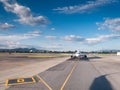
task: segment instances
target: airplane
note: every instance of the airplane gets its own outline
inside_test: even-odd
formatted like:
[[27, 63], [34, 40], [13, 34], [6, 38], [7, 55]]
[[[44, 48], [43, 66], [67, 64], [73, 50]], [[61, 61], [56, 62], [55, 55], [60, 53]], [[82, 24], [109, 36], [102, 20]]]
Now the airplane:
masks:
[[85, 54], [83, 54], [79, 51], [75, 51], [77, 52], [73, 55], [71, 55], [71, 58], [75, 58], [82, 59], [87, 59], [87, 55]]

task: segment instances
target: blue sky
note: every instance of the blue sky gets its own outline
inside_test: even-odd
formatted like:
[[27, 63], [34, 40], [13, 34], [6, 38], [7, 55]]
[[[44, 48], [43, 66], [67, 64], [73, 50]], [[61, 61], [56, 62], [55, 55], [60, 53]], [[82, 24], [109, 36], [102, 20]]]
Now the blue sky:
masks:
[[77, 50], [77, 49], [86, 51], [90, 51], [106, 49], [120, 49], [120, 12], [119, 14], [120, 6], [120, 1], [118, 0], [51, 0], [35, 0], [37, 1], [29, 0], [0, 0], [0, 48], [19, 48], [34, 47], [39, 49], [56, 50]]

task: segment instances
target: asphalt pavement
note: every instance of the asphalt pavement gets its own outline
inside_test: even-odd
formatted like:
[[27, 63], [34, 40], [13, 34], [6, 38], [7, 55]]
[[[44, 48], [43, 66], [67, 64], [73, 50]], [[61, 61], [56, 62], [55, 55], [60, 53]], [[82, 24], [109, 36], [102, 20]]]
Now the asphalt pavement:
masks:
[[113, 88], [111, 84], [104, 74], [103, 76], [99, 71], [89, 60], [90, 59], [86, 60], [70, 59], [68, 60], [48, 69], [45, 71], [34, 76], [36, 82], [31, 84], [26, 84], [11, 86], [7, 89], [5, 90], [113, 90]]

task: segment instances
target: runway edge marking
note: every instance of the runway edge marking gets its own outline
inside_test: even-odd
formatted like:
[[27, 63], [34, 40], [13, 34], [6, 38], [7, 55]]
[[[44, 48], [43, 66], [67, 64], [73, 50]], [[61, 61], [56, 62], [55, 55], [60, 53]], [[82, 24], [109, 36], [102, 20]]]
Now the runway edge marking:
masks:
[[50, 90], [52, 90], [52, 89], [42, 78], [38, 75], [36, 75], [46, 87]]
[[77, 61], [72, 68], [72, 69], [68, 75], [60, 89], [61, 90], [63, 90], [65, 86], [72, 74], [77, 65]]

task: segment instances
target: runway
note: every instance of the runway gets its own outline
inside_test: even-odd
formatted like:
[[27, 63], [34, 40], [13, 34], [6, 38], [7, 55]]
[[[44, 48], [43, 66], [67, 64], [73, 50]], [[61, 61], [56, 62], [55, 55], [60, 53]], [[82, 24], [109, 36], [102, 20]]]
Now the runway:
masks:
[[[106, 75], [117, 71], [114, 70], [110, 71], [108, 67], [112, 65], [114, 66], [113, 63], [115, 64], [114, 62], [106, 61], [103, 62], [101, 58], [97, 57], [89, 57], [89, 60], [86, 60], [70, 59], [55, 66], [50, 68], [45, 71], [34, 76], [35, 80], [36, 78], [36, 83], [31, 84], [27, 84], [12, 86], [5, 90], [119, 90], [119, 88], [120, 87], [115, 87], [114, 81], [112, 81], [111, 77], [113, 78], [112, 76], [108, 76]], [[106, 67], [104, 67], [100, 69], [100, 66], [104, 66], [102, 65], [106, 63], [107, 63]], [[106, 72], [105, 73], [106, 68], [107, 70]], [[116, 85], [118, 86], [120, 84]], [[109, 73], [107, 72], [108, 71], [109, 71]], [[98, 60], [100, 61], [97, 61]], [[118, 62], [117, 63], [118, 65]], [[119, 81], [119, 78], [118, 79]]]

